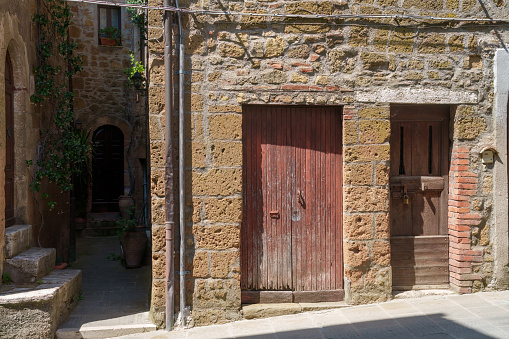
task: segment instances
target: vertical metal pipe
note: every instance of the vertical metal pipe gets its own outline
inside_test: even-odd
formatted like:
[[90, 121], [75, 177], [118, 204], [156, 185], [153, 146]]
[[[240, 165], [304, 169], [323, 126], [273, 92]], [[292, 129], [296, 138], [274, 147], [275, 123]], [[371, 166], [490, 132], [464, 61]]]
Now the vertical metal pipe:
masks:
[[[177, 14], [179, 30], [179, 208], [180, 244], [180, 312], [181, 326], [185, 327], [185, 188], [184, 155], [184, 95], [185, 91], [184, 84], [184, 52], [183, 33], [180, 10]], [[179, 8], [178, 0], [175, 0], [176, 7]]]
[[[173, 154], [172, 120], [173, 104], [173, 96], [172, 57], [172, 15], [170, 11], [164, 11], [164, 54], [165, 76], [165, 133], [166, 137], [165, 144], [165, 229], [166, 251], [166, 270], [165, 274], [166, 292], [166, 313], [165, 322], [167, 331], [171, 331], [173, 327], [174, 307], [174, 204], [174, 177]], [[164, 0], [164, 6], [170, 6], [170, 0]]]

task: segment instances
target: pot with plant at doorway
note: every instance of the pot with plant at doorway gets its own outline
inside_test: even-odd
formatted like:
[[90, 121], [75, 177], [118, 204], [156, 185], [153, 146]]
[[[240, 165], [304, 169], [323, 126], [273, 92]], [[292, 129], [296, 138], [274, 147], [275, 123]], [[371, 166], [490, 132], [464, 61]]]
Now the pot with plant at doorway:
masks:
[[139, 225], [138, 218], [135, 218], [137, 214], [133, 206], [128, 212], [128, 218], [123, 218], [116, 222], [117, 226], [117, 233], [120, 238], [122, 264], [127, 268], [137, 268], [141, 267], [143, 261], [148, 240], [144, 225]]

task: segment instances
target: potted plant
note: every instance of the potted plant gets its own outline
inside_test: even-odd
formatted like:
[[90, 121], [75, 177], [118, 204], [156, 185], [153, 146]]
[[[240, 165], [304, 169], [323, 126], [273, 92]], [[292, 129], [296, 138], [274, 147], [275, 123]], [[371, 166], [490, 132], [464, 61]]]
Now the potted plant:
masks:
[[120, 33], [118, 29], [115, 27], [112, 26], [108, 27], [99, 29], [99, 34], [101, 45], [116, 46], [121, 46], [120, 37]]
[[117, 233], [120, 237], [122, 263], [127, 268], [140, 268], [144, 258], [147, 241], [147, 237], [144, 225], [138, 225], [135, 209], [134, 207], [129, 210], [129, 218], [123, 218], [119, 221], [117, 221]]

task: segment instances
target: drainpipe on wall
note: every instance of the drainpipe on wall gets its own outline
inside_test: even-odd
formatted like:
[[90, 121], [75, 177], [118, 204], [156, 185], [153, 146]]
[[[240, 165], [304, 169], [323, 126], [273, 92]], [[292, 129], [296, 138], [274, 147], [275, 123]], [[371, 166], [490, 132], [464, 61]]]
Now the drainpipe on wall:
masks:
[[[166, 270], [165, 274], [166, 284], [166, 322], [166, 330], [171, 331], [173, 326], [174, 306], [174, 240], [173, 236], [174, 232], [174, 178], [173, 155], [172, 120], [173, 104], [172, 95], [173, 97], [172, 56], [172, 15], [170, 11], [165, 11], [164, 16], [164, 54], [165, 76], [165, 132], [166, 136], [165, 145], [165, 229], [166, 251]], [[170, 6], [170, 0], [164, 0], [164, 6]]]
[[[180, 253], [180, 298], [180, 325], [185, 328], [185, 193], [185, 188], [184, 155], [184, 94], [185, 90], [184, 85], [184, 53], [183, 32], [181, 18], [181, 13], [179, 10], [177, 14], [179, 30], [179, 215], [180, 237], [180, 245], [179, 249]], [[175, 0], [175, 6], [178, 10], [179, 8], [178, 0]]]

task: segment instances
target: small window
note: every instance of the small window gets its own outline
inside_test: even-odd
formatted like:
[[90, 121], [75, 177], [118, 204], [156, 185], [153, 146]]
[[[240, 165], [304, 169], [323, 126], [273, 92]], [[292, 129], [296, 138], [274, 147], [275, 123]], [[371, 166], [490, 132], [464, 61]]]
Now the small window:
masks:
[[99, 43], [100, 45], [121, 46], [121, 21], [120, 8], [102, 6], [98, 6], [98, 22], [99, 32], [98, 37]]

